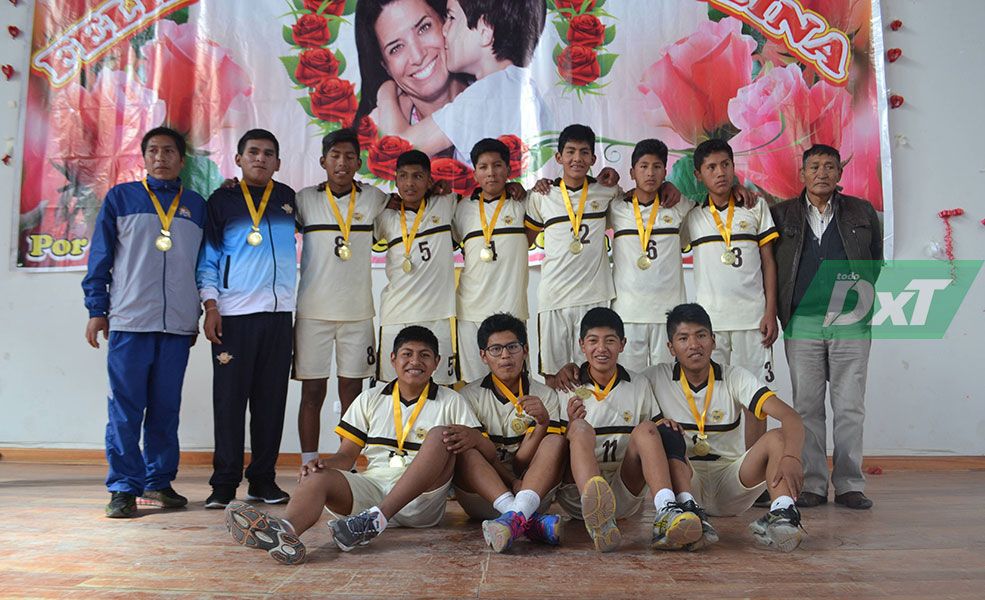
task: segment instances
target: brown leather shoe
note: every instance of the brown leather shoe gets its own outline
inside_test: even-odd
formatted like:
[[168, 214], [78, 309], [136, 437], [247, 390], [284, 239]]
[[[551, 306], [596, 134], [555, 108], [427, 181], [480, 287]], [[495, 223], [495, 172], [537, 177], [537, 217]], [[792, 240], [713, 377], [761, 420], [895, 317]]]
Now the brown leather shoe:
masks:
[[863, 510], [871, 508], [874, 503], [861, 492], [857, 491], [853, 491], [835, 495], [834, 499], [835, 503], [840, 504], [850, 509]]
[[797, 498], [796, 502], [796, 506], [803, 508], [813, 508], [827, 503], [827, 497], [817, 494], [809, 492], [801, 492]]

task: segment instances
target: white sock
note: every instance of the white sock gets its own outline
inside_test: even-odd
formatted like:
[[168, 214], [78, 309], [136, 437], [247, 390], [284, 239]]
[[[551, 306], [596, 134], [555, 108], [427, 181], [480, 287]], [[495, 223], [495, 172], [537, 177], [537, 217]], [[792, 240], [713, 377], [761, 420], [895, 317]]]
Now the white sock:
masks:
[[530, 518], [537, 510], [541, 502], [540, 496], [532, 490], [528, 489], [523, 489], [516, 495], [513, 509], [524, 516], [524, 518]]
[[770, 511], [791, 507], [795, 504], [793, 499], [789, 496], [783, 495], [775, 499], [772, 503], [770, 507]]
[[316, 450], [315, 452], [301, 452], [301, 463], [302, 465], [306, 464], [312, 460], [319, 458], [319, 454]]
[[695, 500], [692, 494], [688, 492], [681, 492], [676, 495], [676, 501], [681, 504], [683, 504], [689, 501], [693, 501]]
[[513, 506], [515, 502], [515, 498], [512, 492], [506, 491], [493, 502], [493, 507], [501, 514], [513, 510]]
[[659, 511], [667, 504], [675, 501], [675, 496], [672, 490], [668, 488], [663, 488], [656, 493], [654, 497], [654, 502], [655, 508]]
[[375, 522], [378, 532], [382, 533], [385, 529], [388, 521], [381, 511], [376, 505], [368, 510], [374, 513], [376, 517]]

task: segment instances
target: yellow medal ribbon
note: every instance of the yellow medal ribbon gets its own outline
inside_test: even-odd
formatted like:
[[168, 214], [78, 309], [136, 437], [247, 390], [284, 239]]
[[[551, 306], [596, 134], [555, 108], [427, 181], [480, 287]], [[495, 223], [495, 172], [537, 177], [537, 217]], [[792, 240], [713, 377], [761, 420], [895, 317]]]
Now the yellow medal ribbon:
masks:
[[274, 187], [273, 180], [267, 181], [261, 200], [259, 208], [256, 207], [250, 191], [245, 181], [241, 180], [240, 187], [243, 193], [253, 224], [253, 230], [258, 231], [260, 222], [266, 209], [269, 200]]
[[717, 209], [713, 201], [709, 198], [709, 205], [710, 211], [714, 219], [716, 227], [723, 239], [727, 250], [731, 251], [731, 243], [732, 225], [735, 207], [734, 198], [730, 196], [727, 210], [726, 221], [723, 225]]
[[645, 227], [643, 221], [641, 209], [636, 193], [634, 192], [632, 202], [643, 255], [646, 255], [649, 242], [657, 214], [659, 212], [660, 204], [659, 193], [655, 198], [652, 208]]
[[491, 246], [491, 242], [496, 223], [500, 212], [506, 200], [506, 194], [504, 189], [493, 213], [491, 222], [487, 223], [484, 207], [484, 200], [482, 192], [480, 192], [479, 199], [479, 214], [481, 227], [486, 247]]
[[180, 187], [166, 214], [161, 204], [155, 193], [150, 189], [146, 178], [143, 178], [142, 183], [150, 198], [161, 223], [162, 229], [161, 228], [162, 235], [168, 236], [171, 224], [178, 208], [183, 190], [183, 186]]
[[406, 454], [403, 448], [404, 443], [421, 411], [428, 397], [430, 385], [430, 382], [426, 385], [418, 399], [406, 424], [403, 423], [401, 404], [401, 396], [399, 392], [399, 382], [395, 381], [392, 394], [393, 402], [393, 410], [396, 440], [397, 442], [397, 454], [402, 455]]
[[705, 440], [704, 430], [707, 412], [712, 399], [714, 388], [714, 369], [709, 365], [709, 373], [705, 396], [705, 400], [703, 409], [699, 415], [696, 403], [685, 373], [683, 367], [681, 368], [680, 377], [681, 386], [689, 405], [690, 410], [698, 428], [698, 437]]
[[335, 217], [341, 231], [344, 242], [348, 245], [351, 228], [351, 224], [355, 210], [356, 200], [357, 195], [355, 185], [353, 185], [350, 195], [350, 199], [347, 216], [344, 221], [335, 199], [328, 184], [326, 182], [325, 189], [326, 196], [334, 217]]
[[404, 247], [406, 260], [410, 259], [414, 239], [418, 231], [424, 213], [426, 208], [426, 200], [422, 200], [421, 204], [417, 211], [412, 227], [408, 234], [404, 203], [401, 202], [400, 210], [401, 234]]
[[607, 397], [614, 385], [618, 377], [618, 370], [612, 377], [604, 389], [599, 388], [598, 384], [593, 379], [594, 390], [592, 393], [597, 401], [601, 402]]
[[518, 415], [523, 415], [523, 409], [519, 402], [518, 398], [523, 396], [522, 378], [518, 381], [519, 390], [518, 388], [519, 393], [515, 396], [512, 392], [499, 378], [494, 375], [491, 375], [493, 383], [501, 394], [509, 400], [513, 404]]
[[572, 228], [573, 235], [577, 240], [580, 229], [588, 194], [588, 180], [583, 183], [577, 214], [574, 211], [565, 182], [562, 178], [560, 181], [560, 188], [562, 195]]

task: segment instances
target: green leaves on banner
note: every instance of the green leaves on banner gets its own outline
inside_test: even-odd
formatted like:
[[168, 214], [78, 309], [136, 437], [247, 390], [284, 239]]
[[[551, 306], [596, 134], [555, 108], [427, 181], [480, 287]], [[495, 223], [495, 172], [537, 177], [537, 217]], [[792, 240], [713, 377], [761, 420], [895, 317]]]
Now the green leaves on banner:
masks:
[[217, 165], [206, 154], [188, 153], [185, 158], [185, 164], [180, 174], [183, 185], [195, 191], [206, 198], [216, 189], [220, 186], [224, 179]]
[[335, 50], [334, 55], [339, 63], [338, 70], [338, 76], [341, 76], [345, 71], [347, 64], [344, 54], [339, 50]]
[[186, 23], [189, 19], [189, 8], [185, 7], [174, 12], [168, 15], [166, 18], [173, 21], [178, 24], [182, 24]]
[[706, 187], [694, 177], [694, 168], [693, 155], [689, 154], [685, 154], [675, 162], [667, 179], [673, 183], [680, 191], [682, 195], [696, 202], [702, 202], [707, 196], [708, 192]]
[[529, 149], [530, 158], [530, 162], [527, 173], [536, 173], [544, 165], [553, 159], [555, 154], [556, 138], [545, 140], [536, 146], [531, 145]]
[[600, 68], [600, 73], [599, 77], [602, 78], [606, 76], [611, 70], [615, 61], [618, 56], [617, 54], [602, 54], [597, 56], [597, 60]]
[[298, 101], [305, 111], [308, 116], [314, 118], [314, 115], [312, 111], [311, 105], [311, 101], [309, 96], [304, 96], [299, 98], [298, 97]]
[[295, 41], [293, 36], [293, 32], [291, 27], [284, 25], [282, 28], [282, 35], [285, 42], [290, 46], [295, 47], [299, 47]]
[[281, 56], [279, 59], [285, 67], [289, 77], [298, 89], [306, 87], [297, 80], [295, 76], [296, 70], [299, 63], [299, 56]]

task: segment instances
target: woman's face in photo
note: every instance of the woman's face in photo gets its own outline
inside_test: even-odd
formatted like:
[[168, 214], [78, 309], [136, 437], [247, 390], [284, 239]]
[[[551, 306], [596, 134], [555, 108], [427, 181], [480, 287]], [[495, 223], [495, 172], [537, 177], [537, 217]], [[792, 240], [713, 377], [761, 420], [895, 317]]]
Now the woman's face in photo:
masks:
[[383, 65], [397, 86], [412, 96], [425, 100], [431, 99], [444, 92], [447, 86], [449, 75], [445, 60], [445, 41], [441, 31], [443, 23], [438, 14], [423, 0], [398, 0], [385, 6], [375, 24], [375, 30], [383, 59]]

